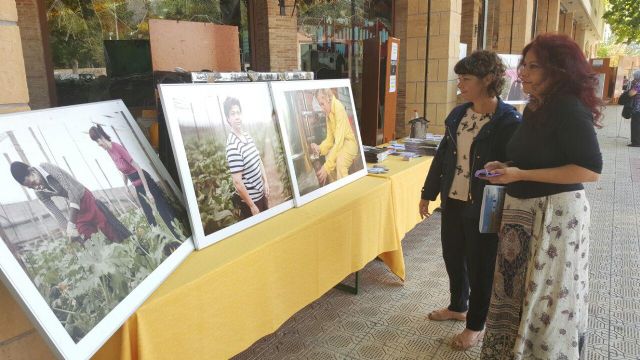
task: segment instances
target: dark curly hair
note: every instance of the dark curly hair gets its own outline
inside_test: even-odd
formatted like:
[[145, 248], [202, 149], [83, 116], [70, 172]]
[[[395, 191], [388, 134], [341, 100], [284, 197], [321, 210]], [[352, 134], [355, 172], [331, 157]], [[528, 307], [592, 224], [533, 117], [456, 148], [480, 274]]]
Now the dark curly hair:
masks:
[[539, 64], [543, 69], [545, 77], [550, 80], [550, 84], [542, 99], [531, 99], [543, 103], [548, 99], [552, 99], [559, 94], [568, 94], [576, 96], [593, 114], [593, 124], [597, 127], [602, 127], [600, 120], [602, 113], [602, 101], [596, 96], [595, 89], [597, 85], [597, 79], [596, 75], [579, 46], [569, 36], [558, 34], [540, 34], [522, 50], [522, 57], [519, 69], [522, 68], [525, 57], [529, 51], [533, 51]]
[[473, 53], [457, 62], [454, 68], [454, 72], [458, 75], [472, 75], [480, 78], [484, 78], [489, 75], [494, 76], [491, 82], [487, 87], [487, 93], [491, 96], [499, 96], [502, 92], [505, 83], [504, 76], [506, 71], [506, 67], [500, 58], [495, 52], [484, 50], [473, 51]]

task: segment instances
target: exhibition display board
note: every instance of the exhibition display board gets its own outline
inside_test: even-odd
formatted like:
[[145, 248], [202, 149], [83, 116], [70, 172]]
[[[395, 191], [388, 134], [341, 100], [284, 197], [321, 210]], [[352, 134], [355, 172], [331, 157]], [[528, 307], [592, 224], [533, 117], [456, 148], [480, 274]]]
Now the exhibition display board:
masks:
[[[397, 234], [391, 181], [377, 177], [367, 176], [332, 192], [302, 207], [292, 209], [192, 254], [138, 310], [96, 355], [94, 359], [151, 359], [228, 358], [240, 352], [262, 337], [274, 331], [292, 315], [321, 296], [349, 274], [361, 269], [379, 254], [399, 252], [401, 244]], [[404, 273], [404, 263], [401, 256], [392, 265], [396, 274]]]
[[193, 249], [181, 194], [122, 101], [109, 101], [98, 103], [0, 115], [0, 151], [3, 157], [0, 168], [0, 275], [1, 279], [58, 357], [69, 359], [87, 359], [102, 345]]
[[[7, 189], [0, 202], [4, 216], [0, 226], [0, 268], [3, 281], [58, 357], [68, 359], [87, 359], [122, 325], [119, 331], [100, 351], [96, 358], [159, 358], [200, 357], [208, 353], [224, 359], [241, 351], [261, 337], [276, 330], [285, 320], [378, 256], [402, 282], [406, 275], [400, 239], [420, 220], [417, 210], [422, 183], [431, 161], [425, 157], [410, 162], [388, 159], [389, 174], [368, 177], [349, 80], [242, 84], [165, 86], [161, 90], [183, 188], [186, 210], [177, 189], [122, 102], [117, 101], [7, 115], [0, 136], [7, 167], [0, 181]], [[187, 211], [195, 235], [192, 240], [186, 220]], [[194, 246], [202, 251], [187, 258]]]

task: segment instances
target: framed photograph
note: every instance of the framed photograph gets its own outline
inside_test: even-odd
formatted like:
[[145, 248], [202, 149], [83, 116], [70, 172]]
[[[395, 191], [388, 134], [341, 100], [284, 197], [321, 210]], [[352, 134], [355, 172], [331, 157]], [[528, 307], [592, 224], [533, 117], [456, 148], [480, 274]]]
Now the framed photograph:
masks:
[[235, 83], [231, 84], [175, 84], [159, 86], [163, 106], [182, 187], [187, 202], [196, 248], [201, 249], [293, 207], [293, 198], [285, 151], [282, 142], [267, 83]]
[[89, 359], [193, 249], [186, 214], [180, 193], [122, 101], [105, 102], [4, 115], [0, 115], [0, 187], [0, 267], [3, 281], [25, 309], [58, 356], [67, 359]]
[[341, 187], [367, 174], [362, 143], [349, 79], [327, 80], [284, 82], [274, 82], [270, 83], [274, 103], [283, 134], [283, 138], [293, 185], [296, 206], [300, 206], [325, 194]]
[[512, 54], [497, 54], [506, 66], [505, 83], [502, 93], [500, 96], [505, 103], [515, 105], [528, 103], [528, 96], [523, 92], [522, 85], [518, 78], [518, 66], [522, 55]]

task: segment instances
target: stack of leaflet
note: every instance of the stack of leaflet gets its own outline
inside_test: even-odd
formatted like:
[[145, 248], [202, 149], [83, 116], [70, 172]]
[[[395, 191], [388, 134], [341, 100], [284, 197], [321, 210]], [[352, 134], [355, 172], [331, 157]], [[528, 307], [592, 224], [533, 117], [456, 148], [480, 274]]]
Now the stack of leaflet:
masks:
[[379, 163], [385, 160], [389, 154], [391, 154], [394, 150], [388, 149], [369, 146], [363, 146], [365, 155], [365, 159], [367, 163]]
[[407, 138], [405, 141], [405, 151], [413, 153], [420, 155], [434, 155], [437, 146], [435, 146], [431, 143], [425, 139]]
[[442, 135], [427, 134], [424, 138], [404, 138], [405, 151], [414, 153], [420, 155], [434, 155], [437, 148], [439, 144], [443, 137]]

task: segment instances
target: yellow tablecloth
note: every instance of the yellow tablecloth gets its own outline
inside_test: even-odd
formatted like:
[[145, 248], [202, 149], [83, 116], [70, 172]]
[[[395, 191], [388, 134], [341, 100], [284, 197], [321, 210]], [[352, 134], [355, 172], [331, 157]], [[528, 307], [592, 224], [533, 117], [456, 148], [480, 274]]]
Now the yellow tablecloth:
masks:
[[293, 314], [322, 295], [349, 274], [361, 269], [371, 260], [380, 254], [388, 255], [384, 260], [393, 272], [404, 277], [404, 267], [395, 210], [398, 206], [392, 198], [393, 181], [379, 177], [368, 176], [299, 208], [293, 209], [191, 255], [153, 294], [93, 358], [100, 359], [225, 359], [242, 351], [263, 336], [274, 331]]
[[[405, 234], [421, 221], [418, 209], [421, 196], [421, 192], [428, 170], [434, 157], [429, 156], [425, 156], [407, 161], [403, 161], [400, 157], [394, 156], [389, 156], [381, 164], [388, 168], [389, 172], [382, 174], [370, 174], [369, 176], [381, 178], [391, 181], [393, 207], [396, 218], [396, 236], [402, 240]], [[379, 257], [387, 263], [397, 261], [399, 257], [403, 257], [401, 246], [398, 251], [381, 254]], [[430, 210], [432, 211], [439, 206], [439, 201], [435, 201], [430, 204]], [[405, 276], [404, 272], [401, 274], [395, 273], [404, 280]], [[368, 164], [370, 167], [374, 164]]]

